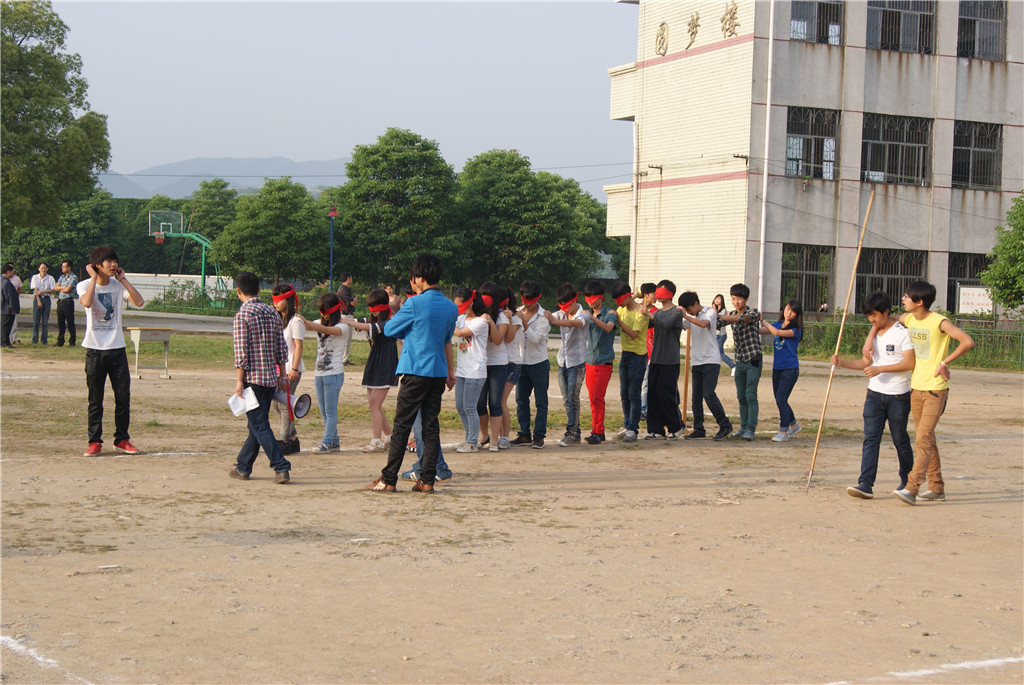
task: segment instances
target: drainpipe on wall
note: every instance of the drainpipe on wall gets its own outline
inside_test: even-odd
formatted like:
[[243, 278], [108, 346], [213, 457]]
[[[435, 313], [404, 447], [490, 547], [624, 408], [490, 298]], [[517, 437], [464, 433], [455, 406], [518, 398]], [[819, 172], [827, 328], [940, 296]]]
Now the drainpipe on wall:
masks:
[[766, 104], [764, 134], [764, 149], [762, 165], [762, 193], [759, 246], [759, 268], [756, 307], [763, 310], [764, 306], [763, 299], [765, 256], [768, 173], [768, 169], [770, 142], [770, 128], [772, 99], [773, 77], [774, 39], [775, 13], [775, 0], [770, 0], [770, 19], [768, 39], [768, 55], [766, 93]]
[[632, 209], [633, 209], [630, 253], [629, 282], [635, 286], [636, 280], [636, 266], [638, 226], [639, 194], [639, 185], [641, 176], [639, 170], [639, 141], [638, 124], [634, 119], [633, 124], [634, 142], [633, 163], [634, 171], [633, 178]]

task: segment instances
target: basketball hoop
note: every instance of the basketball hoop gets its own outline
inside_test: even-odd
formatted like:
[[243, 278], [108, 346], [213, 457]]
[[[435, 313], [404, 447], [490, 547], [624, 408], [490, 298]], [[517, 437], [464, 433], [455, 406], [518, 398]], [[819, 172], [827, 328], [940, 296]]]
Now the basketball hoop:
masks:
[[155, 237], [156, 244], [163, 244], [164, 240], [164, 234], [162, 233], [157, 233], [156, 232]]

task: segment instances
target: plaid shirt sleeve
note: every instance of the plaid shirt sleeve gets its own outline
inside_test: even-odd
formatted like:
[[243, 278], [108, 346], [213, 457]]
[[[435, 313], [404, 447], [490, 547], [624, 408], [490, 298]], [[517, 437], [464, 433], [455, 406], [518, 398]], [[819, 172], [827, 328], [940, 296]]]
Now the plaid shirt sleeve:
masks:
[[233, 320], [233, 335], [234, 361], [235, 367], [248, 371], [249, 369], [248, 329], [247, 318], [243, 302], [243, 305], [236, 314]]

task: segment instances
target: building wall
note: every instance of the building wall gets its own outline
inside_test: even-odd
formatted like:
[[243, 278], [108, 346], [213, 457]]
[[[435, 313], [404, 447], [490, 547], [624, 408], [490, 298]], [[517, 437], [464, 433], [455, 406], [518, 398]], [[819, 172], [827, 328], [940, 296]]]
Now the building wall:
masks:
[[[738, 36], [724, 39], [720, 22], [724, 2], [640, 2], [638, 61], [612, 70], [612, 118], [635, 121], [637, 207], [631, 185], [609, 187], [609, 235], [632, 235], [635, 209], [637, 237], [633, 244], [634, 282], [672, 278], [681, 288], [694, 289], [706, 300], [740, 279], [752, 287], [752, 304], [770, 312], [778, 308], [781, 296], [780, 268], [784, 243], [834, 246], [836, 254], [834, 306], [843, 306], [855, 264], [857, 244], [872, 188], [876, 190], [863, 246], [928, 252], [927, 278], [937, 285], [939, 306], [945, 307], [948, 252], [989, 253], [1014, 196], [1022, 190], [1024, 171], [1024, 36], [1013, 28], [1024, 25], [1024, 3], [1008, 2], [1006, 61], [956, 58], [959, 2], [938, 2], [936, 56], [866, 49], [867, 5], [863, 2], [844, 2], [843, 44], [834, 46], [790, 40], [791, 3], [775, 2], [774, 63], [768, 160], [764, 152], [770, 2], [737, 2]], [[933, 119], [930, 186], [860, 183], [862, 125], [865, 112]], [[785, 177], [786, 117], [789, 106], [842, 110], [837, 181]], [[951, 189], [953, 127], [957, 120], [1003, 124], [1001, 191]], [[762, 173], [768, 173], [763, 280], [761, 268]], [[668, 52], [662, 57], [655, 52], [658, 26], [668, 24]], [[701, 25], [689, 49], [688, 22], [698, 12]]]

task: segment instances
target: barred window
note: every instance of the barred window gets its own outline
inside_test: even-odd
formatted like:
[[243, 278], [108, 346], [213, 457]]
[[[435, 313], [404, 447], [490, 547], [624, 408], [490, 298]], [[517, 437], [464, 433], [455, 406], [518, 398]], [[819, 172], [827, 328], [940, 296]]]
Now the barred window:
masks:
[[928, 186], [931, 182], [932, 119], [865, 113], [863, 122], [861, 172], [861, 181], [868, 182]]
[[958, 301], [958, 285], [981, 285], [980, 274], [992, 263], [987, 254], [950, 252], [948, 256], [947, 293], [947, 309], [952, 310]]
[[1006, 4], [1004, 0], [962, 0], [959, 4], [959, 18], [957, 56], [1002, 61], [1005, 56], [1006, 30]]
[[1001, 179], [1002, 125], [976, 122], [957, 121], [954, 129], [952, 183], [953, 188], [984, 189], [1000, 189]]
[[843, 36], [843, 0], [794, 0], [791, 4], [791, 39], [801, 41], [833, 45], [841, 45]]
[[924, 54], [933, 54], [935, 45], [935, 20], [936, 2], [932, 0], [868, 0], [866, 48], [872, 49], [891, 50]]
[[796, 299], [802, 303], [806, 311], [817, 311], [822, 304], [827, 304], [830, 312], [833, 308], [835, 250], [834, 246], [827, 246], [783, 243], [780, 310], [781, 312], [790, 299]]
[[927, 253], [920, 250], [863, 248], [857, 268], [856, 283], [855, 287], [858, 306], [868, 294], [880, 290], [887, 294], [894, 305], [900, 302], [907, 285], [915, 281], [925, 279], [927, 260]]
[[832, 180], [836, 180], [838, 164], [838, 142], [840, 119], [840, 112], [835, 110], [788, 107], [787, 126], [786, 176]]

